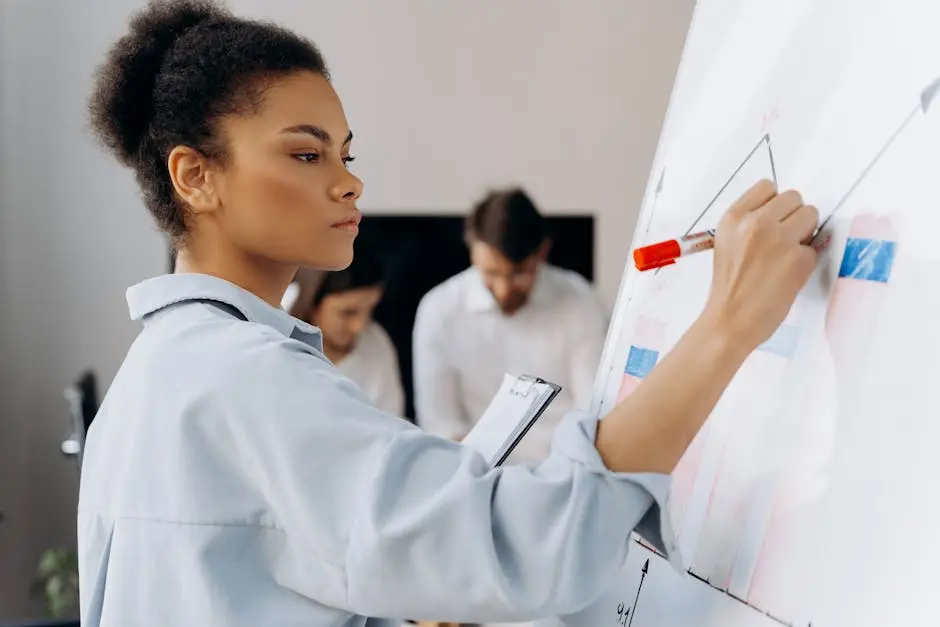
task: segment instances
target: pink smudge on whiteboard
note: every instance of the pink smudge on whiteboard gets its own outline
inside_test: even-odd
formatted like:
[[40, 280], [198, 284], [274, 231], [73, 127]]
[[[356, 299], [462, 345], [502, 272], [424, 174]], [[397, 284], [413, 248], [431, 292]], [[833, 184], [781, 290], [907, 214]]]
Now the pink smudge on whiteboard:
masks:
[[[863, 356], [867, 343], [877, 325], [881, 304], [889, 292], [890, 282], [885, 283], [840, 276], [837, 280], [831, 296], [826, 316], [826, 333], [837, 369], [851, 368], [854, 361]], [[895, 242], [898, 238], [898, 230], [893, 217], [862, 214], [852, 220], [848, 238], [889, 241]]]

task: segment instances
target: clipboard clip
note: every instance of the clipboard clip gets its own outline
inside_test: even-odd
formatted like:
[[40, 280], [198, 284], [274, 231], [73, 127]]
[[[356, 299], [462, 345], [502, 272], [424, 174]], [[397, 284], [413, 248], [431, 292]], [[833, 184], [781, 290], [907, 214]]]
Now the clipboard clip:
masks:
[[520, 375], [515, 380], [510, 390], [510, 393], [516, 396], [527, 397], [536, 383], [540, 383], [543, 381], [537, 377], [530, 375]]

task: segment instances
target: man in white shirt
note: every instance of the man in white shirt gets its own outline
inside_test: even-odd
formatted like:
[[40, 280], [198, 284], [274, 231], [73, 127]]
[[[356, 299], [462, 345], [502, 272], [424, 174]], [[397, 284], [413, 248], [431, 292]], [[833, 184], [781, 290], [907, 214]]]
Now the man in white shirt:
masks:
[[500, 386], [504, 374], [532, 374], [562, 385], [562, 392], [519, 445], [511, 459], [517, 462], [538, 462], [547, 455], [556, 423], [569, 408], [587, 408], [609, 321], [603, 306], [589, 283], [578, 274], [546, 263], [550, 245], [544, 220], [529, 197], [519, 189], [492, 192], [475, 207], [467, 220], [466, 235], [473, 266], [432, 289], [423, 299], [417, 311], [414, 334], [414, 378], [416, 419], [422, 428], [447, 438], [460, 439], [470, 431]]

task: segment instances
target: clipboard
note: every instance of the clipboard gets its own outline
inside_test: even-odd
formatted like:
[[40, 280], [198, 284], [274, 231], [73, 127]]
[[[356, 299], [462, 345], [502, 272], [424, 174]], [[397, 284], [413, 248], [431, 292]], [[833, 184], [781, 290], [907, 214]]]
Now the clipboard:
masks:
[[473, 448], [482, 454], [492, 466], [497, 467], [503, 464], [522, 439], [529, 431], [562, 389], [561, 386], [532, 375], [514, 376], [506, 373], [500, 388], [474, 427], [462, 441], [463, 445]]

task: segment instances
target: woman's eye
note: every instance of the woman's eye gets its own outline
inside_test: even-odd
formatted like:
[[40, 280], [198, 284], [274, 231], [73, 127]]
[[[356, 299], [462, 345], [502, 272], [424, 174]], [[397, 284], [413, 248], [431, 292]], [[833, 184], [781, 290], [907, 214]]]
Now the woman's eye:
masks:
[[355, 161], [356, 157], [351, 155], [343, 158], [343, 162], [347, 167], [354, 161]]
[[301, 153], [299, 154], [295, 154], [294, 157], [299, 160], [306, 163], [317, 163], [319, 160], [319, 155], [316, 153]]

